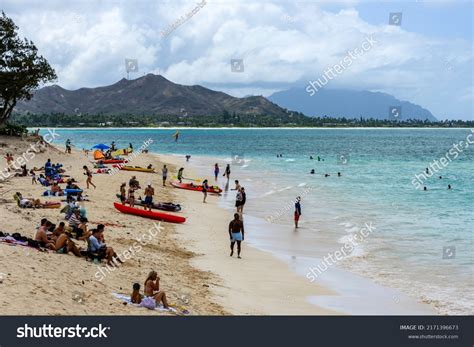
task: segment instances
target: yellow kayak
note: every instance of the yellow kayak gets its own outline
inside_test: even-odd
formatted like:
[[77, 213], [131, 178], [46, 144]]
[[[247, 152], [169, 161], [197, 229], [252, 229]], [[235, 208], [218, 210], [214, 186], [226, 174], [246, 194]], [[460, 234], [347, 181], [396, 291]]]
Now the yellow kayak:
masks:
[[144, 172], [153, 173], [156, 171], [153, 168], [151, 169], [140, 167], [124, 166], [120, 168], [122, 169], [120, 170], [131, 171], [135, 171]]

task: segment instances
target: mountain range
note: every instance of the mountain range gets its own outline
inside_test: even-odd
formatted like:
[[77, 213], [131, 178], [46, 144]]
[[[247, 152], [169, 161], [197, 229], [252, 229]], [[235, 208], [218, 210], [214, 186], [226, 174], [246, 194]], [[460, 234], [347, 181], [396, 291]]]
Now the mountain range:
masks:
[[[337, 89], [323, 89], [319, 90], [311, 96], [304, 88], [293, 88], [288, 90], [275, 93], [268, 97], [269, 100], [283, 107], [300, 112], [308, 116], [316, 116], [321, 117], [328, 116], [338, 118], [342, 117], [351, 118], [395, 119], [402, 120], [413, 119], [435, 121], [437, 120], [430, 111], [420, 106], [407, 101], [402, 101], [389, 94], [379, 92], [361, 91]], [[392, 114], [395, 113], [396, 117]]]
[[36, 91], [31, 100], [18, 102], [15, 108], [15, 113], [47, 114], [60, 113], [69, 115], [80, 114], [98, 114], [115, 115], [119, 114], [150, 115], [187, 115], [192, 116], [221, 114], [225, 110], [243, 115], [250, 115], [269, 114], [277, 117], [287, 114], [285, 110], [261, 96], [254, 96], [243, 98], [238, 98], [197, 85], [189, 86], [176, 84], [159, 75], [148, 74], [139, 78], [132, 80], [123, 79], [109, 86], [93, 88], [82, 88], [75, 90], [68, 90], [56, 85], [44, 87]]
[[234, 97], [222, 92], [212, 90], [199, 85], [187, 86], [174, 83], [160, 75], [149, 74], [133, 80], [123, 79], [109, 86], [68, 90], [57, 85], [47, 86], [37, 90], [31, 100], [18, 102], [14, 112], [18, 114], [61, 114], [70, 115], [79, 114], [128, 115], [185, 115], [190, 116], [221, 115], [224, 111], [241, 115], [266, 115], [277, 118], [287, 116], [290, 110], [314, 117], [328, 116], [333, 117], [390, 119], [389, 111], [390, 107], [400, 107], [401, 115], [398, 119], [425, 119], [437, 121], [430, 111], [407, 101], [401, 101], [388, 94], [363, 91], [322, 89], [311, 97], [304, 89], [295, 88], [275, 93], [267, 98], [260, 96]]

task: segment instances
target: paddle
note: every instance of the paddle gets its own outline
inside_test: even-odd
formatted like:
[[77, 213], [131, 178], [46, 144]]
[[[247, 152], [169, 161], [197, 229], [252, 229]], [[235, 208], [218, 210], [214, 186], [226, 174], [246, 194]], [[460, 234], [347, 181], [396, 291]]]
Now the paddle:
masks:
[[[181, 178], [184, 179], [198, 182], [202, 182], [202, 179], [195, 179], [183, 177]], [[173, 178], [177, 179], [177, 176], [173, 176]]]

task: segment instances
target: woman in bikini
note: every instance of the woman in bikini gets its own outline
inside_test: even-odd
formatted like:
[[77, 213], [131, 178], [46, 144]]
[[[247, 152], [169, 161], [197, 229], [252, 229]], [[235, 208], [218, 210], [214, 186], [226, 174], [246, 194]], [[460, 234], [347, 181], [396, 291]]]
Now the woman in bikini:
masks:
[[165, 292], [161, 291], [160, 292], [159, 283], [160, 279], [158, 276], [156, 271], [151, 271], [145, 281], [144, 286], [144, 292], [145, 296], [154, 298], [158, 305], [161, 301], [162, 302], [165, 309], [169, 308]]
[[126, 191], [126, 183], [122, 183], [120, 187], [120, 198], [122, 205], [125, 205], [126, 200], [127, 202]]
[[95, 190], [96, 186], [92, 183], [92, 173], [88, 168], [88, 167], [84, 165], [83, 168], [85, 171], [85, 173], [84, 173], [87, 177], [86, 183], [87, 187], [87, 189], [89, 189], [89, 185], [92, 185], [94, 188]]
[[134, 207], [135, 198], [134, 195], [135, 190], [134, 186], [130, 186], [128, 192], [128, 201], [130, 205], [130, 207]]

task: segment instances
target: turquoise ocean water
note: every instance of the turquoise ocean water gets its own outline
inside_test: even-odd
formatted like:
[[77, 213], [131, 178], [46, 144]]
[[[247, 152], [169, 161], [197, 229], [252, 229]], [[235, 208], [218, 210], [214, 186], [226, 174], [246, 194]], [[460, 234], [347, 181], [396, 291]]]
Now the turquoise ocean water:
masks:
[[[56, 143], [63, 144], [69, 138], [78, 149], [88, 148], [97, 143], [109, 144], [114, 140], [119, 148], [126, 147], [130, 141], [136, 149], [149, 138], [155, 140], [149, 148], [151, 152], [181, 155], [192, 154], [190, 163], [204, 176], [212, 177], [213, 162], [219, 162], [222, 170], [226, 163], [231, 163], [232, 179], [238, 178], [247, 191], [246, 219], [259, 226], [249, 237], [256, 246], [287, 258], [320, 259], [326, 254], [338, 249], [367, 223], [373, 224], [375, 230], [344, 259], [337, 266], [389, 288], [394, 288], [418, 301], [430, 304], [440, 314], [472, 314], [474, 302], [473, 292], [474, 276], [473, 242], [474, 202], [474, 143], [469, 146], [465, 139], [472, 133], [470, 129], [182, 129], [179, 141], [175, 143], [172, 137], [175, 129], [56, 129], [60, 136]], [[302, 195], [302, 208], [301, 229], [296, 233], [292, 227], [292, 201], [298, 195]], [[231, 208], [235, 194], [229, 190], [220, 201], [224, 207]], [[445, 166], [435, 163], [427, 180], [421, 175], [432, 162], [446, 157]], [[413, 183], [416, 173], [428, 190], [417, 189]], [[217, 183], [225, 189], [225, 181], [221, 177]], [[314, 176], [309, 173], [312, 168], [315, 172]]]

